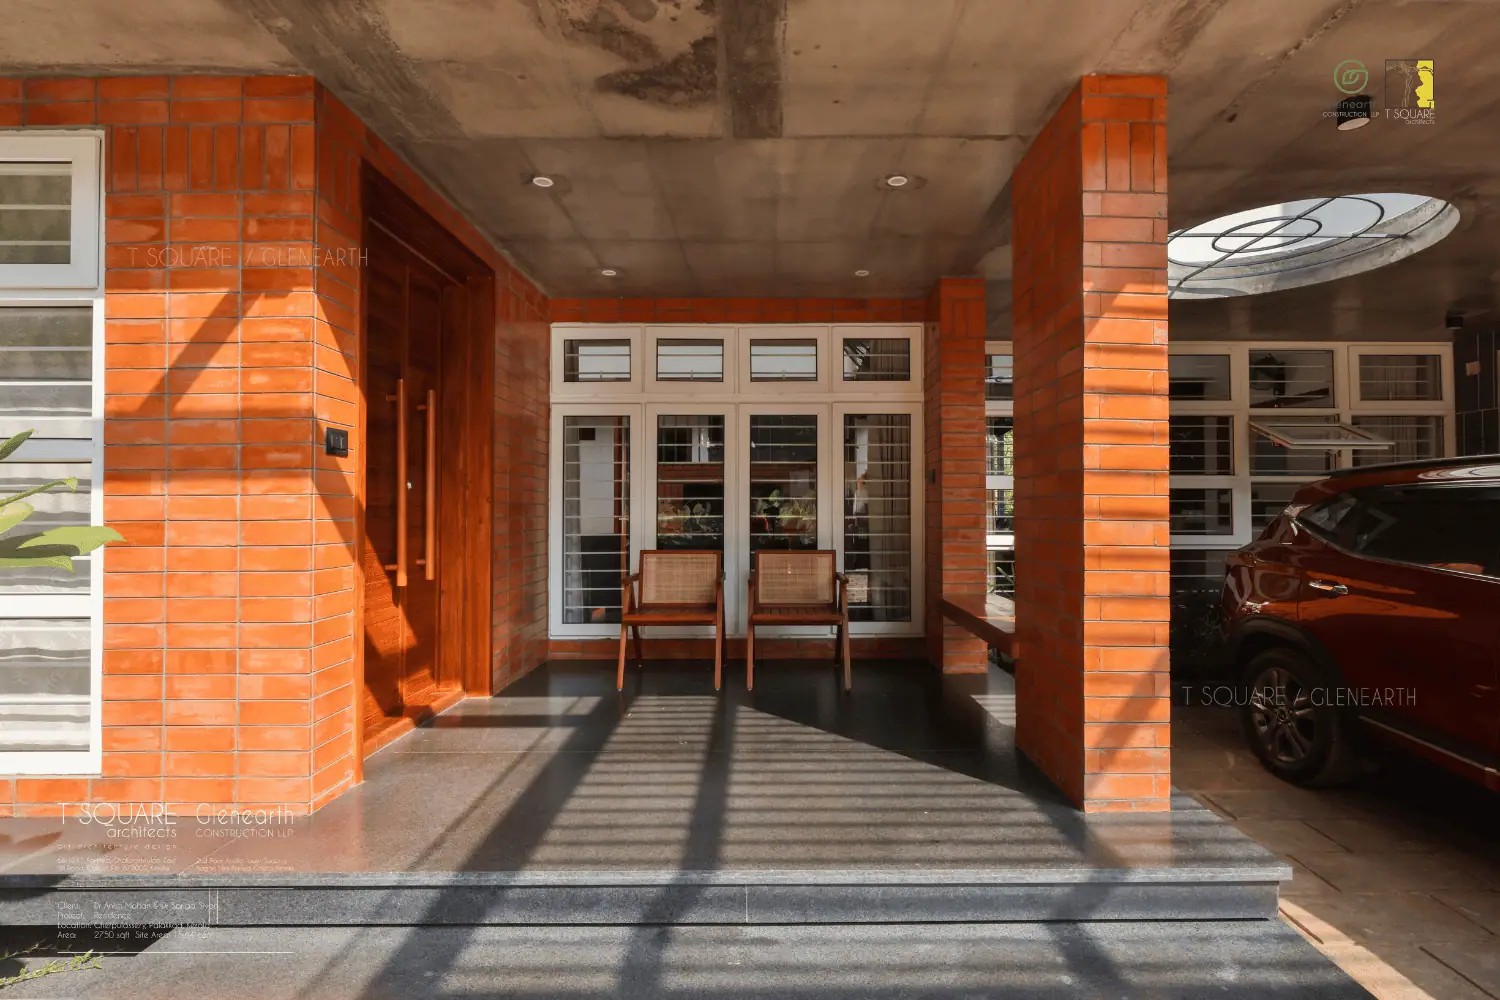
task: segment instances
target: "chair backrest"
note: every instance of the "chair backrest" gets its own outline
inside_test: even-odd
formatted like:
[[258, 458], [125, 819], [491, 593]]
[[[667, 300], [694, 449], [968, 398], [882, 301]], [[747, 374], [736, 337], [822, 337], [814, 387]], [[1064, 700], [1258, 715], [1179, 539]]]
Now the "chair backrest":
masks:
[[836, 552], [829, 550], [810, 551], [763, 551], [755, 553], [757, 600], [762, 606], [776, 606], [831, 605], [837, 601], [836, 576]]
[[722, 575], [722, 553], [713, 551], [645, 550], [640, 553], [641, 599], [642, 605], [715, 605], [717, 598], [717, 587]]

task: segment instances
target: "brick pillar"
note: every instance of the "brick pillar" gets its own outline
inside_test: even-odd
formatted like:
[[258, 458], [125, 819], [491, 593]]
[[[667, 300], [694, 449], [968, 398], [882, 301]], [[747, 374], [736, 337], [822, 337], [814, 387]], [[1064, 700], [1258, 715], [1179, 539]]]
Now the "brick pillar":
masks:
[[1087, 811], [1149, 811], [1169, 808], [1169, 589], [1165, 78], [1091, 75], [1082, 79], [1037, 138], [1013, 175], [1016, 564], [1018, 747]]
[[928, 659], [947, 673], [984, 671], [988, 659], [985, 642], [944, 618], [937, 604], [943, 595], [985, 594], [985, 457], [984, 350], [986, 326], [984, 281], [976, 278], [942, 278], [931, 292], [924, 334], [924, 423], [926, 464], [925, 489], [925, 616]]

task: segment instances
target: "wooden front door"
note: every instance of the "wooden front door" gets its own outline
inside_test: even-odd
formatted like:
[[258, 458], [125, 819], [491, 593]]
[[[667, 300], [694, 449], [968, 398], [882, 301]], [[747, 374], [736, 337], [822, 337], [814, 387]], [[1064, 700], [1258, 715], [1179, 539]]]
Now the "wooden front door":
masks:
[[364, 737], [367, 752], [383, 743], [382, 733], [424, 714], [450, 684], [439, 661], [439, 539], [439, 517], [443, 503], [437, 460], [445, 444], [443, 393], [441, 351], [452, 321], [456, 284], [394, 238], [374, 229], [366, 269], [366, 497], [363, 569], [365, 584]]

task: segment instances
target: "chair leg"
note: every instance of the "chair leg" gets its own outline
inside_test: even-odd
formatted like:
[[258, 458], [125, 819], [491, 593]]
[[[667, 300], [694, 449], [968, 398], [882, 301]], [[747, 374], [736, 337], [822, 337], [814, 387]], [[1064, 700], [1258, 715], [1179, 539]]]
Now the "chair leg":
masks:
[[850, 658], [849, 627], [847, 622], [839, 627], [840, 652], [843, 664], [844, 680], [844, 688], [846, 692], [852, 690], [851, 662]]
[[747, 691], [753, 690], [754, 676], [754, 623], [747, 623], [746, 652], [746, 687]]
[[724, 634], [722, 618], [715, 626], [714, 663], [714, 687], [716, 691], [721, 690]]
[[617, 677], [617, 691], [623, 691], [625, 675], [627, 644], [627, 630], [629, 626], [622, 622], [618, 650]]
[[638, 664], [644, 661], [642, 646], [641, 627], [637, 625], [633, 627], [633, 634], [634, 654]]

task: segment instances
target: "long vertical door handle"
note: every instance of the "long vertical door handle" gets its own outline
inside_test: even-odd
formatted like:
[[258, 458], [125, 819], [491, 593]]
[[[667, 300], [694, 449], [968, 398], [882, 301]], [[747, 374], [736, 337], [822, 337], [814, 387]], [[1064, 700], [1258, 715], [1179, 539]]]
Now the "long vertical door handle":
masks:
[[427, 580], [435, 579], [435, 511], [437, 500], [436, 463], [437, 426], [436, 391], [430, 388], [427, 392], [426, 412], [425, 491], [424, 522], [424, 559], [420, 561], [424, 567], [424, 575]]
[[397, 382], [396, 404], [397, 412], [397, 535], [396, 587], [407, 587], [408, 546], [407, 541], [408, 519], [408, 450], [406, 420], [406, 401], [405, 378], [400, 378]]

